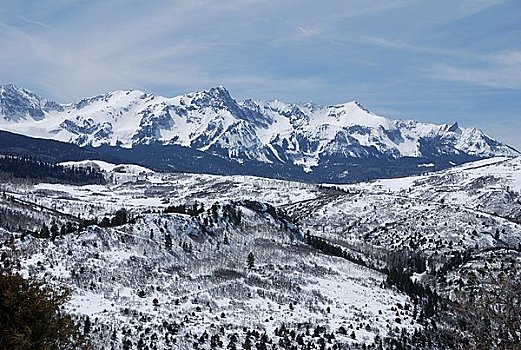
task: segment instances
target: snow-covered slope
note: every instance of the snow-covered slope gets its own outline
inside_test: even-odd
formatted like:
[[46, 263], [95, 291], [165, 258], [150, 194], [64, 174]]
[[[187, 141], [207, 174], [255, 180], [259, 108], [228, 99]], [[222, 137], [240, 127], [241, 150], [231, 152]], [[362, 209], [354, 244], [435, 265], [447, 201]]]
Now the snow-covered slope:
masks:
[[[65, 165], [96, 167], [107, 172], [108, 184], [80, 186], [42, 183], [35, 185], [1, 183], [4, 194], [0, 199], [0, 214], [18, 219], [8, 223], [2, 215], [1, 224], [21, 229], [0, 230], [0, 252], [13, 252], [22, 274], [43, 279], [52, 284], [69, 285], [73, 290], [73, 297], [67, 305], [67, 310], [92, 322], [91, 333], [95, 348], [126, 349], [130, 340], [134, 347], [212, 349], [255, 342], [255, 349], [263, 349], [261, 335], [266, 332], [268, 348], [289, 349], [303, 341], [318, 348], [321, 341], [336, 347], [396, 348], [394, 341], [417, 349], [446, 348], [414, 343], [414, 334], [429, 335], [432, 320], [425, 312], [421, 294], [406, 294], [390, 284], [383, 268], [401, 264], [411, 269], [412, 278], [450, 298], [469, 277], [468, 270], [479, 265], [480, 271], [473, 280], [480, 283], [480, 274], [490, 267], [501, 269], [503, 258], [519, 254], [521, 239], [521, 158], [503, 158], [485, 160], [426, 175], [340, 186], [310, 184], [248, 176], [227, 176], [157, 173], [133, 166], [116, 166], [100, 161], [69, 163]], [[100, 221], [103, 216], [111, 217], [120, 208], [125, 208], [134, 221], [114, 227], [97, 225], [51, 238], [34, 238], [22, 229], [39, 229], [30, 225], [72, 222], [76, 226], [80, 218]], [[343, 252], [343, 258], [333, 251], [323, 250], [312, 244], [310, 237], [316, 237]], [[251, 251], [255, 256], [254, 268], [248, 268], [247, 257]], [[472, 259], [453, 263], [458, 255], [468, 254]], [[223, 345], [215, 347], [210, 338], [222, 340]], [[438, 331], [444, 334], [443, 323], [436, 319]], [[288, 328], [288, 334], [279, 332], [282, 327]]]
[[170, 98], [154, 95], [134, 90], [113, 92], [82, 100], [78, 103], [62, 104], [47, 101], [23, 89], [10, 85], [0, 87], [0, 129], [35, 137], [48, 138], [74, 143], [82, 146], [117, 145], [129, 148], [137, 144], [177, 144], [239, 161], [254, 160], [269, 164], [280, 163], [299, 166], [308, 171], [329, 161], [346, 162], [350, 159], [394, 159], [402, 157], [448, 157], [466, 155], [481, 157], [502, 156], [517, 156], [520, 152], [490, 138], [477, 129], [459, 127], [457, 123], [450, 125], [435, 125], [410, 121], [392, 120], [373, 114], [356, 102], [324, 107], [312, 103], [302, 104], [291, 104], [278, 101], [235, 101], [223, 86]]
[[57, 103], [50, 101], [44, 99], [25, 89], [19, 88], [11, 84], [6, 85], [0, 85], [0, 113], [2, 116], [4, 121], [10, 123], [16, 123], [24, 121], [38, 121], [44, 119], [47, 113], [62, 110], [62, 106]]
[[[321, 338], [340, 344], [369, 344], [398, 332], [410, 334], [423, 328], [413, 318], [410, 297], [384, 285], [385, 275], [337, 257], [322, 254], [306, 245], [302, 234], [283, 212], [270, 204], [253, 201], [260, 196], [270, 203], [285, 204], [316, 196], [320, 191], [313, 185], [250, 177], [226, 177], [202, 175], [148, 173], [146, 181], [130, 166], [115, 167], [105, 162], [94, 161], [65, 164], [69, 166], [96, 166], [107, 171], [111, 181], [108, 185], [73, 186], [54, 184], [39, 184], [33, 187], [4, 187], [11, 200], [0, 199], [0, 209], [6, 205], [15, 210], [26, 211], [45, 222], [49, 213], [41, 208], [50, 208], [71, 218], [79, 215], [86, 219], [110, 215], [123, 206], [135, 218], [135, 222], [115, 227], [92, 226], [82, 232], [76, 232], [51, 239], [44, 239], [15, 234], [13, 242], [19, 254], [20, 270], [24, 275], [46, 280], [49, 284], [67, 285], [73, 289], [72, 299], [67, 303], [67, 310], [92, 324], [90, 335], [95, 349], [127, 349], [129, 340], [136, 348], [181, 349], [193, 348], [196, 342], [199, 349], [226, 348], [252, 341], [261, 349], [261, 342], [275, 345], [286, 336], [278, 333], [281, 327], [300, 334], [305, 342], [316, 343]], [[164, 212], [168, 205], [196, 205], [197, 214]], [[247, 257], [251, 251], [255, 256], [254, 267], [248, 267]], [[0, 237], [3, 241], [11, 234], [0, 228]], [[0, 246], [0, 253], [9, 252], [9, 246]], [[259, 335], [250, 335], [250, 331], [266, 335], [263, 341]], [[29, 210], [28, 203], [39, 208], [33, 212]], [[398, 321], [396, 316], [398, 307], [402, 309]], [[297, 339], [293, 337], [290, 345], [297, 345]], [[280, 196], [281, 189], [290, 190]]]

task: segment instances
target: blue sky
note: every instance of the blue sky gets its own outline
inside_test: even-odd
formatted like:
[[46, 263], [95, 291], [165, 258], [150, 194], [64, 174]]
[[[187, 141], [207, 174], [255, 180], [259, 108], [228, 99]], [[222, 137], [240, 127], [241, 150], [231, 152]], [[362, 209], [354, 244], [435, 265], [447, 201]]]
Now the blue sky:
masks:
[[13, 83], [60, 102], [69, 102], [112, 90], [133, 88], [168, 96], [225, 85], [235, 98], [278, 99], [290, 102], [311, 100], [325, 105], [357, 100], [373, 112], [392, 118], [403, 118], [438, 123], [460, 122], [462, 126], [478, 127], [490, 135], [521, 150], [521, 0], [323, 0], [183, 0], [138, 0], [42, 0], [38, 1], [2, 0], [0, 4], [0, 75], [2, 83]]

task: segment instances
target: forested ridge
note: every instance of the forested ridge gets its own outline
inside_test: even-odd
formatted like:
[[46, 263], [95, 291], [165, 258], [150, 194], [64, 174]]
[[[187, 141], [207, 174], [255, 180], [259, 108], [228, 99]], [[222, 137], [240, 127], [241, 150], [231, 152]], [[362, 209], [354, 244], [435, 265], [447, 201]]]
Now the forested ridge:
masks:
[[8, 155], [0, 156], [0, 178], [7, 180], [11, 178], [26, 179], [32, 182], [37, 181], [56, 183], [62, 183], [82, 185], [89, 184], [101, 184], [105, 183], [105, 179], [103, 173], [93, 168], [75, 167], [67, 167], [42, 161], [34, 158], [21, 157]]

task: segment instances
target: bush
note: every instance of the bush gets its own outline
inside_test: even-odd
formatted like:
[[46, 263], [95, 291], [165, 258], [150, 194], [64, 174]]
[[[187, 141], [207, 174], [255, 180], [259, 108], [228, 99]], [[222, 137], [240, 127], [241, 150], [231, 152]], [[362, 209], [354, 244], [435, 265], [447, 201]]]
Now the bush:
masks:
[[55, 290], [44, 286], [42, 282], [24, 278], [20, 275], [7, 272], [0, 272], [0, 349], [26, 350], [39, 349], [45, 350], [56, 349], [84, 349], [88, 348], [86, 340], [79, 330], [79, 325], [74, 322], [72, 318], [61, 310], [62, 306], [69, 297], [70, 292], [65, 289]]

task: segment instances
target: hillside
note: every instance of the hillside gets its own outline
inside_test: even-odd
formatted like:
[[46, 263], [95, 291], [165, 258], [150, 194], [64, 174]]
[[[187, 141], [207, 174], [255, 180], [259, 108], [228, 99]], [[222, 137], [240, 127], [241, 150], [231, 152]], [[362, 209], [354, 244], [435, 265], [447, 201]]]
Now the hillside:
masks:
[[[342, 186], [317, 185], [255, 177], [157, 173], [138, 167], [95, 162], [76, 164], [105, 170], [108, 184], [79, 186], [42, 183], [23, 187], [3, 183], [2, 213], [8, 212], [19, 221], [6, 227], [5, 215], [0, 220], [4, 259], [12, 260], [25, 275], [43, 278], [51, 284], [64, 284], [73, 287], [74, 295], [67, 309], [92, 324], [89, 335], [97, 348], [144, 348], [195, 347], [205, 349], [250, 344], [252, 348], [286, 348], [303, 343], [329, 347], [389, 348], [408, 345], [418, 349], [439, 348], [465, 336], [472, 346], [482, 332], [460, 327], [457, 320], [469, 319], [455, 306], [467, 303], [465, 290], [480, 288], [480, 295], [492, 296], [496, 286], [516, 291], [501, 281], [519, 281], [521, 234], [521, 158], [494, 158], [431, 174]], [[510, 344], [512, 333], [500, 334], [490, 341], [500, 347]], [[42, 236], [42, 225], [53, 225], [66, 227], [56, 235]], [[503, 326], [493, 319], [485, 335]], [[484, 281], [497, 278], [497, 284], [490, 286]], [[494, 297], [487, 302], [496, 306]]]

